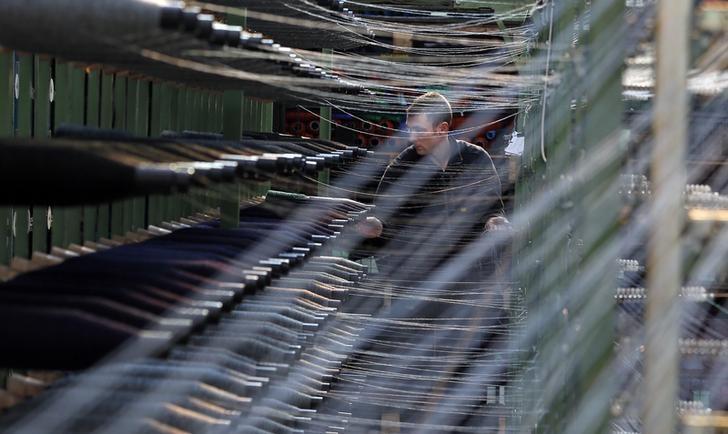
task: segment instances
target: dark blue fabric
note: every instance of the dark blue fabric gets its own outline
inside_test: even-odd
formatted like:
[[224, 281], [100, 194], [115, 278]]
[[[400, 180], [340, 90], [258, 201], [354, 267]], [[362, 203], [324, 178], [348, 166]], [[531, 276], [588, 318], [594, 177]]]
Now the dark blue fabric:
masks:
[[[134, 244], [126, 245], [67, 260], [61, 264], [25, 274], [0, 285], [1, 325], [4, 348], [0, 357], [0, 366], [74, 369], [87, 366], [144, 328], [156, 324], [165, 316], [193, 319], [191, 329], [207, 316], [214, 316], [222, 306], [229, 306], [243, 294], [240, 284], [231, 290], [221, 286], [224, 282], [245, 283], [244, 271], [258, 265], [259, 261], [290, 251], [294, 246], [307, 247], [314, 236], [330, 237], [337, 231], [327, 226], [332, 217], [358, 208], [349, 204], [333, 202], [312, 203], [302, 200], [279, 199], [241, 210], [240, 228], [223, 230], [214, 224], [203, 224]], [[286, 355], [258, 341], [255, 351], [270, 355]], [[179, 308], [191, 308], [199, 311], [181, 313]], [[301, 204], [312, 205], [301, 213]]]

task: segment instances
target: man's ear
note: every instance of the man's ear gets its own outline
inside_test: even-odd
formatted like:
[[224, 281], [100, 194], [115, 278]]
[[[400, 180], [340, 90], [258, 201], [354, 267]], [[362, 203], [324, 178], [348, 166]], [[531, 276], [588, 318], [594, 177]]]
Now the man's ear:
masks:
[[436, 127], [436, 131], [441, 132], [448, 132], [449, 130], [449, 126], [448, 122], [442, 122]]

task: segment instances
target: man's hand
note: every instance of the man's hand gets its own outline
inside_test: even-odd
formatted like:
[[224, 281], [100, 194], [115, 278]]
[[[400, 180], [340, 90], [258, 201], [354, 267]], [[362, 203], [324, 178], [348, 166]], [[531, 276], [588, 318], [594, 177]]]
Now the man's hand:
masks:
[[487, 232], [503, 230], [508, 230], [512, 229], [511, 225], [507, 218], [500, 216], [496, 216], [488, 219], [485, 225], [485, 231]]
[[356, 229], [361, 236], [365, 238], [376, 238], [382, 235], [383, 230], [383, 226], [380, 220], [375, 217], [367, 217], [364, 221], [360, 222], [356, 225]]

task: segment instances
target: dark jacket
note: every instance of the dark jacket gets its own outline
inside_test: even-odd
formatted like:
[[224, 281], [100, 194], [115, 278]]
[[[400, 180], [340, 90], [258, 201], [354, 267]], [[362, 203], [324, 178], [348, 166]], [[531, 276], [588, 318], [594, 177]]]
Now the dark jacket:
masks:
[[[433, 255], [441, 258], [454, 253], [468, 242], [479, 236], [483, 232], [486, 221], [491, 217], [504, 215], [500, 181], [492, 160], [485, 150], [467, 142], [449, 138], [451, 153], [447, 167], [444, 171], [433, 162], [429, 156], [419, 156], [412, 145], [405, 149], [385, 170], [378, 187], [375, 214], [384, 224], [384, 233], [380, 238], [368, 241], [362, 245], [363, 253], [377, 254], [398, 252], [414, 254]], [[376, 251], [384, 247], [385, 252]]]

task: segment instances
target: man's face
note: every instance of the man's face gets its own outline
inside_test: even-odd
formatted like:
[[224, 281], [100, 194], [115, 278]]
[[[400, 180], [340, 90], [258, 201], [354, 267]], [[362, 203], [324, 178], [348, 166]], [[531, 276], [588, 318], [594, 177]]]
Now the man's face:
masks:
[[417, 154], [422, 155], [429, 155], [440, 144], [447, 140], [447, 135], [449, 127], [447, 122], [442, 122], [437, 125], [433, 125], [427, 114], [415, 114], [407, 117], [407, 126], [409, 133], [409, 139], [414, 145]]

